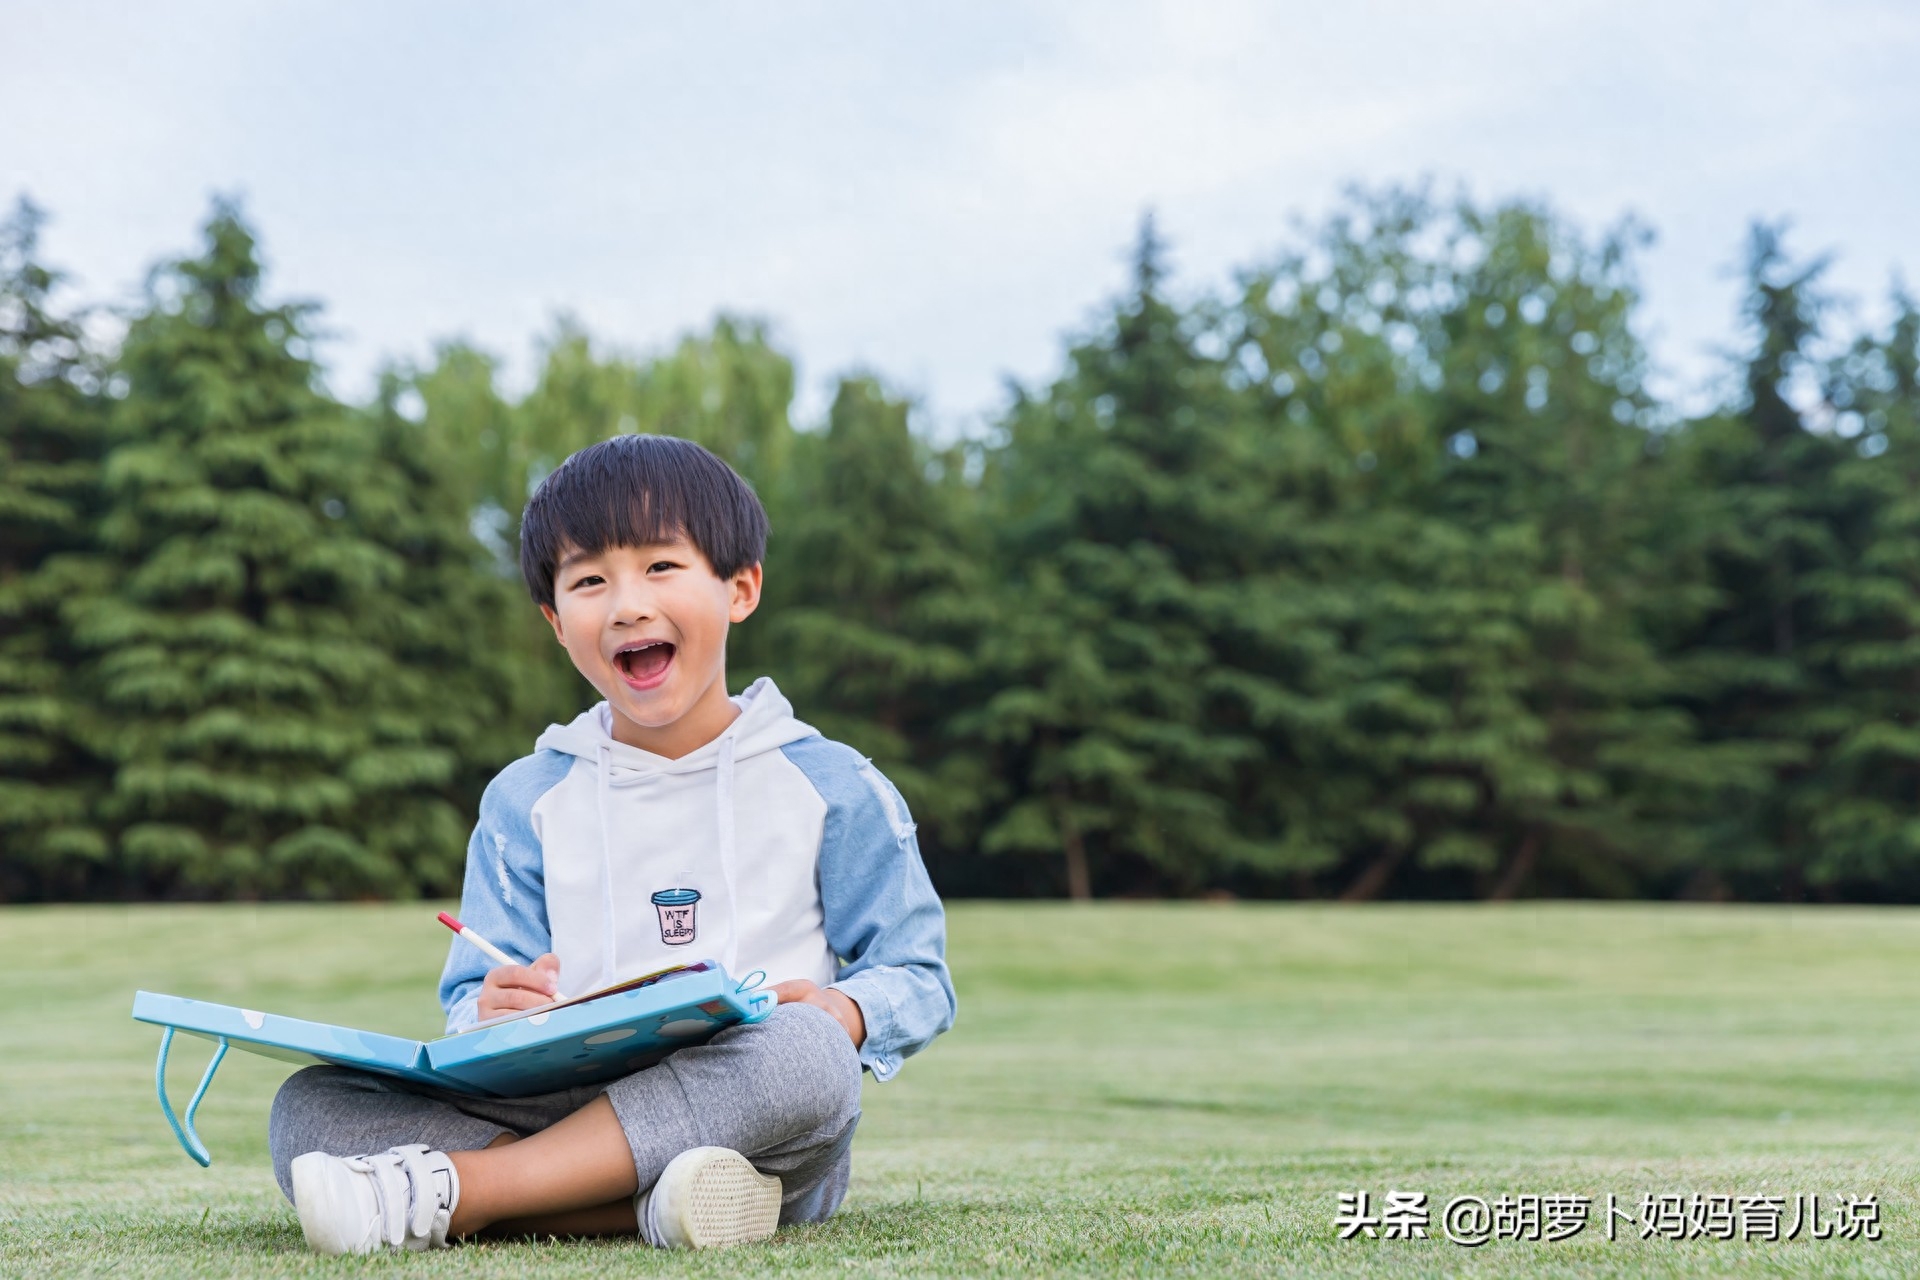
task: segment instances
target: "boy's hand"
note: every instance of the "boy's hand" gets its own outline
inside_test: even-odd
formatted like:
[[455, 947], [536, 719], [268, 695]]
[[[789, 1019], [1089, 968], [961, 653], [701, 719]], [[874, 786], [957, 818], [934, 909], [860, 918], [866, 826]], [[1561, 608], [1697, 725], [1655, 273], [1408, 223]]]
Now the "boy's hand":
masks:
[[864, 1018], [859, 1006], [854, 1000], [835, 989], [823, 989], [810, 980], [798, 979], [776, 983], [773, 988], [779, 1003], [807, 1003], [823, 1009], [836, 1019], [848, 1033], [856, 1049], [863, 1044], [865, 1036]]
[[486, 974], [477, 1005], [478, 1017], [482, 1021], [508, 1013], [537, 1008], [553, 1002], [558, 989], [559, 960], [555, 954], [548, 953], [538, 958], [531, 966], [502, 966], [492, 969]]

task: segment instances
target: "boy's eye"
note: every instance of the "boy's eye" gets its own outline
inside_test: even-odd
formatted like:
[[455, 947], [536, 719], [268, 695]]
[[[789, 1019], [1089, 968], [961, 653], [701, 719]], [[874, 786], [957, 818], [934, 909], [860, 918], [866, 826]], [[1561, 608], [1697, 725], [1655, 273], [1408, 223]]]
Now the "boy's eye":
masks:
[[657, 561], [649, 566], [648, 572], [665, 571], [676, 569], [680, 566], [674, 562], [666, 561]]
[[599, 584], [605, 581], [601, 575], [592, 574], [583, 576], [571, 584], [573, 589]]

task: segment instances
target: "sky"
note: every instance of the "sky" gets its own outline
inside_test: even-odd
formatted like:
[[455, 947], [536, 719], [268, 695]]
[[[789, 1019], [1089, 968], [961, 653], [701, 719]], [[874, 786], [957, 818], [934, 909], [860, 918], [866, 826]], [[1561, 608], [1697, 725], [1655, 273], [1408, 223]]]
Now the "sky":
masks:
[[530, 378], [537, 341], [566, 312], [611, 346], [645, 353], [727, 311], [764, 316], [800, 367], [800, 417], [821, 413], [833, 376], [867, 369], [920, 400], [935, 430], [973, 431], [1004, 401], [1006, 379], [1034, 382], [1058, 369], [1064, 342], [1124, 286], [1126, 250], [1146, 209], [1171, 243], [1175, 288], [1197, 294], [1272, 256], [1351, 185], [1432, 180], [1438, 190], [1546, 201], [1593, 234], [1631, 214], [1658, 236], [1642, 257], [1644, 325], [1667, 395], [1698, 404], [1709, 392], [1737, 335], [1735, 266], [1751, 219], [1789, 219], [1795, 250], [1835, 255], [1829, 280], [1872, 323], [1896, 271], [1920, 285], [1920, 5], [1905, 1], [1450, 0], [1446, 3], [1112, 0], [1084, 3], [566, 3], [118, 3], [1, 1], [0, 199], [27, 194], [50, 214], [43, 251], [87, 299], [130, 304], [153, 261], [190, 251], [213, 194], [237, 195], [262, 238], [272, 293], [322, 301], [333, 386], [363, 396], [383, 360], [430, 360], [435, 343], [461, 336], [503, 356], [510, 387]]

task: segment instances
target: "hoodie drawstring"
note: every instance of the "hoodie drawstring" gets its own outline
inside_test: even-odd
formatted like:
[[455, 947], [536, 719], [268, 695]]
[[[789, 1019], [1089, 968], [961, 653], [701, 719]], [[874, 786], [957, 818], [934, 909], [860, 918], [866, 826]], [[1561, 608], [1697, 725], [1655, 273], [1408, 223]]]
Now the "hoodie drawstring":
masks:
[[603, 970], [598, 986], [610, 985], [617, 975], [616, 953], [617, 941], [611, 850], [611, 830], [609, 818], [608, 798], [611, 782], [611, 744], [601, 743], [597, 749], [598, 776], [597, 781], [598, 813], [602, 839], [603, 877]]
[[737, 970], [737, 941], [739, 936], [738, 897], [735, 875], [735, 812], [733, 799], [735, 770], [735, 735], [730, 732], [722, 736], [719, 743], [715, 785], [718, 853], [729, 913], [728, 929], [721, 963], [730, 974]]
[[[719, 740], [715, 783], [717, 850], [728, 910], [728, 928], [721, 962], [730, 974], [737, 968], [737, 942], [739, 934], [738, 896], [735, 871], [736, 847], [734, 793], [736, 739], [729, 733]], [[611, 784], [611, 745], [602, 743], [597, 748], [597, 794], [602, 851], [603, 930], [604, 971], [599, 985], [607, 985], [616, 980], [619, 972], [616, 955], [617, 933], [611, 850], [612, 838], [608, 801]]]
[[[726, 936], [710, 949], [699, 945], [698, 954], [720, 960], [732, 972], [739, 967], [744, 917], [739, 899], [742, 868], [737, 819], [738, 757], [744, 752], [750, 759], [815, 734], [793, 717], [791, 708], [768, 677], [761, 677], [735, 700], [741, 714], [713, 745], [690, 758], [663, 760], [616, 743], [610, 708], [604, 701], [564, 725], [551, 725], [536, 741], [537, 750], [562, 752], [594, 767], [601, 864], [598, 887], [602, 962], [600, 986], [623, 976], [617, 952], [623, 928], [643, 956], [656, 955], [647, 928], [618, 896], [637, 894], [644, 911], [648, 887], [635, 879], [692, 860], [703, 868], [670, 888], [699, 888], [703, 874], [714, 881], [700, 915], [709, 926], [702, 939], [715, 940], [713, 930], [724, 928]], [[659, 781], [672, 803], [700, 804], [680, 787], [697, 785], [690, 775], [713, 769], [718, 875], [714, 875], [711, 858], [681, 858], [692, 850], [649, 849], [647, 824], [626, 827], [619, 853], [635, 866], [624, 884], [616, 877], [614, 820], [621, 811], [621, 792], [631, 783]], [[565, 926], [568, 938], [555, 937], [556, 950], [571, 955], [567, 941], [588, 951], [592, 942], [577, 931], [592, 930], [593, 892], [584, 886], [569, 890], [564, 904], [556, 886], [548, 886], [555, 892], [547, 907], [556, 929]], [[592, 857], [590, 847], [548, 850], [549, 856]], [[567, 979], [567, 990], [585, 991], [590, 974]], [[682, 812], [697, 825], [697, 807]], [[722, 921], [718, 897], [727, 897]], [[686, 782], [668, 782], [670, 775]]]

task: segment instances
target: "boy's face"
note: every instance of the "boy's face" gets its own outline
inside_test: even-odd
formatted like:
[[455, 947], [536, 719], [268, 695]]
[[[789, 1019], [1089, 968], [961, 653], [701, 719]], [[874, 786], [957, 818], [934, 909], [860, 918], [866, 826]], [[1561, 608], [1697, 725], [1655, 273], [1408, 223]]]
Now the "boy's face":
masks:
[[574, 550], [562, 553], [555, 579], [555, 604], [542, 610], [580, 673], [606, 698], [612, 710], [616, 740], [676, 758], [714, 739], [731, 723], [734, 713], [725, 688], [726, 641], [730, 625], [745, 620], [758, 605], [762, 574], [758, 564], [723, 580], [692, 542], [682, 539], [641, 547], [613, 547], [591, 554]]

